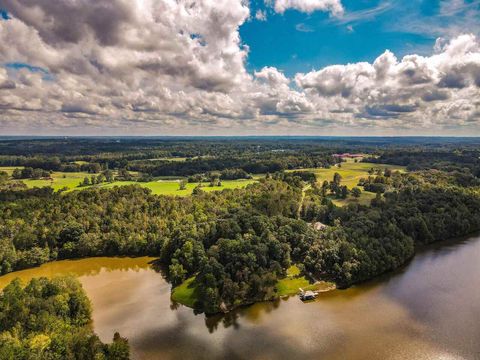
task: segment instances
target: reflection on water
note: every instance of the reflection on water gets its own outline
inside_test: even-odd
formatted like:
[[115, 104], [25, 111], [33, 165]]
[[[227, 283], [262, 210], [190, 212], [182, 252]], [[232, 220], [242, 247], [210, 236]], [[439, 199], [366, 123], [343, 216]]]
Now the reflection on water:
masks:
[[323, 293], [316, 302], [303, 303], [294, 297], [273, 302], [261, 303], [221, 316], [206, 317], [178, 304], [172, 304], [170, 300], [170, 285], [149, 264], [153, 258], [100, 258], [59, 262], [1, 277], [0, 286], [19, 275], [27, 279], [33, 276], [51, 276], [55, 274], [76, 273], [93, 303], [95, 330], [104, 341], [109, 341], [115, 330], [128, 337], [135, 359], [395, 359], [476, 359], [480, 358], [480, 253], [480, 236], [468, 240], [446, 244], [421, 252], [410, 264], [400, 271], [373, 282], [348, 289]]
[[125, 258], [95, 257], [91, 258], [76, 260], [65, 260], [48, 263], [38, 267], [19, 271], [0, 276], [0, 289], [6, 286], [9, 282], [18, 277], [24, 282], [27, 282], [34, 277], [48, 277], [72, 274], [77, 276], [92, 277], [97, 275], [101, 272], [138, 272], [142, 270], [149, 269], [156, 259], [152, 257]]

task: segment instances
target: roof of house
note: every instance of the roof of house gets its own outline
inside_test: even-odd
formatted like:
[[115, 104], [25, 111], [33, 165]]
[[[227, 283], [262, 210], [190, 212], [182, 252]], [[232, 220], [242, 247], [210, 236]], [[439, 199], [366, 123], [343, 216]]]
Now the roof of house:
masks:
[[312, 224], [313, 228], [316, 230], [321, 230], [326, 228], [328, 226], [320, 222], [316, 222]]

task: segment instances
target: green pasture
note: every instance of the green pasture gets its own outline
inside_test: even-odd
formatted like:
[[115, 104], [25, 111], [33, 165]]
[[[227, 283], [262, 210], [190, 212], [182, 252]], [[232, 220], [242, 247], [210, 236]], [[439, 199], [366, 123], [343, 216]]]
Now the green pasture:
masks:
[[393, 165], [355, 162], [350, 159], [346, 162], [341, 163], [341, 167], [333, 166], [328, 169], [322, 168], [302, 169], [302, 171], [309, 171], [315, 173], [317, 180], [320, 184], [325, 180], [329, 181], [333, 180], [333, 177], [336, 172], [342, 176], [341, 185], [346, 185], [349, 189], [356, 187], [360, 178], [369, 176], [368, 171], [372, 168], [385, 170], [387, 167], [393, 171], [405, 171], [405, 167]]
[[[122, 186], [134, 184], [150, 189], [153, 194], [186, 196], [191, 194], [193, 190], [199, 183], [186, 183], [186, 190], [179, 190], [180, 184], [180, 180], [167, 177], [163, 179], [147, 182], [125, 181], [115, 181], [111, 183], [105, 183], [82, 187], [77, 186], [87, 177], [90, 179], [92, 175], [99, 175], [97, 174], [91, 174], [84, 172], [53, 172], [50, 179], [25, 179], [21, 180], [30, 188], [37, 187], [51, 187], [56, 191], [66, 187], [69, 191], [76, 190], [81, 190], [93, 187], [108, 188], [116, 186]], [[208, 183], [202, 183], [202, 191], [216, 191], [226, 189], [242, 188], [257, 181], [252, 179], [248, 180], [240, 179], [238, 180], [225, 180], [221, 182], [221, 186], [210, 187]], [[13, 171], [16, 167], [0, 167], [0, 171], [5, 171], [11, 175]], [[131, 175], [135, 175], [132, 171]]]
[[14, 170], [15, 169], [19, 167], [11, 166], [12, 167], [8, 166], [4, 166], [6, 167], [0, 167], [0, 171], [2, 171], [6, 172], [11, 176]]
[[[104, 188], [110, 188], [116, 186], [121, 186], [135, 184], [150, 189], [154, 195], [163, 195], [186, 196], [191, 194], [193, 190], [199, 183], [186, 183], [186, 190], [179, 190], [179, 181], [169, 181], [159, 180], [157, 181], [146, 182], [124, 181], [117, 181], [100, 185], [95, 185]], [[254, 180], [223, 180], [221, 186], [210, 187], [208, 183], [202, 183], [202, 190], [207, 192], [210, 191], [217, 191], [225, 189], [232, 189], [244, 187], [255, 182]]]
[[345, 206], [350, 204], [369, 205], [370, 205], [371, 200], [375, 198], [376, 194], [371, 192], [363, 191], [362, 189], [362, 192], [359, 198], [354, 198], [354, 197], [350, 195], [345, 199], [338, 199], [332, 196], [331, 199], [332, 201], [335, 205], [340, 207]]
[[66, 187], [71, 190], [77, 188], [80, 182], [86, 177], [90, 178], [93, 175], [85, 172], [63, 173], [65, 172], [53, 172], [50, 179], [22, 179], [21, 181], [25, 183], [29, 188], [38, 187], [46, 187], [50, 186], [56, 191]]

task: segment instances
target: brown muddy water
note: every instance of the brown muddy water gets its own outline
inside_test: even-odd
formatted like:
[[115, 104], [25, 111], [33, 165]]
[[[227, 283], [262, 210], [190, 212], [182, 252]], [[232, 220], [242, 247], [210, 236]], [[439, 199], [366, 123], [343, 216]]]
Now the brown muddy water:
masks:
[[148, 264], [153, 258], [96, 258], [68, 261], [60, 261], [0, 277], [0, 288], [17, 276], [27, 280], [34, 276], [49, 276], [72, 273], [78, 276], [93, 304], [94, 328], [103, 341], [110, 341], [114, 330], [129, 338], [133, 359], [365, 359], [480, 359], [480, 235], [442, 244], [421, 251], [403, 270], [366, 284], [322, 294], [316, 301], [303, 304], [296, 296], [273, 303], [261, 303], [241, 309], [229, 315], [206, 318], [203, 314], [195, 315], [191, 309], [170, 303], [170, 285]]

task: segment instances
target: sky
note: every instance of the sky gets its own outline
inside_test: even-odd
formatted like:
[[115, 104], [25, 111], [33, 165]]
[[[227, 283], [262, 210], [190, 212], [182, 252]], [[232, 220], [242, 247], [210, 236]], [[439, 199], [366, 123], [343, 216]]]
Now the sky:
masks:
[[413, 135], [480, 136], [480, 0], [122, 0], [0, 0], [0, 135], [348, 135], [396, 136]]

